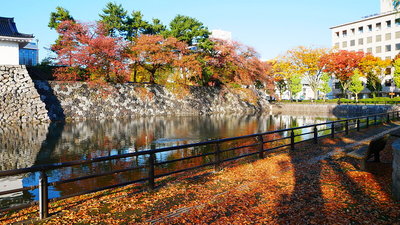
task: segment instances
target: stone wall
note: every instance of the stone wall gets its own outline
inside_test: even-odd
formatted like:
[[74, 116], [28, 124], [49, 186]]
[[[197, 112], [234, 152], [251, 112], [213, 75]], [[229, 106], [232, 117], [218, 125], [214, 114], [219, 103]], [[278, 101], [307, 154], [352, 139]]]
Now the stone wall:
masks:
[[392, 192], [393, 196], [396, 201], [400, 201], [400, 140], [396, 140], [392, 145], [393, 153], [393, 160], [392, 167], [393, 165], [392, 178]]
[[[260, 111], [269, 104], [267, 100], [268, 96], [263, 92], [253, 89], [234, 89], [230, 91], [223, 89], [212, 87], [192, 87], [185, 89], [171, 91], [164, 86], [156, 85], [122, 84], [96, 85], [98, 86], [80, 82], [34, 81], [35, 85], [47, 107], [51, 120], [85, 119], [92, 118], [96, 119], [103, 118], [167, 115], [189, 115], [223, 113], [254, 113]], [[258, 97], [258, 101], [251, 101], [249, 95]]]
[[27, 122], [39, 122], [48, 121], [49, 119], [45, 105], [40, 99], [39, 95], [25, 67], [25, 66], [0, 66], [0, 123]]

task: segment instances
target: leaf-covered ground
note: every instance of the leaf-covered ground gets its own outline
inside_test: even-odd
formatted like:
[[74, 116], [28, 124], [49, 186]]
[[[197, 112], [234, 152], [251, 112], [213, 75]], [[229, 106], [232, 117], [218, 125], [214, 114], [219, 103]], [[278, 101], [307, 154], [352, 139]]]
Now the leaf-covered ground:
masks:
[[189, 174], [184, 174], [177, 178], [168, 178], [169, 182], [159, 181], [159, 188], [153, 191], [143, 191], [133, 186], [72, 198], [51, 204], [51, 218], [42, 221], [37, 220], [37, 207], [0, 215], [0, 222], [6, 224], [21, 221], [25, 224], [218, 224], [400, 224], [400, 204], [391, 200], [391, 168], [392, 154], [391, 144], [395, 138], [391, 137], [382, 155], [382, 163], [368, 163], [366, 172], [358, 171], [358, 162], [339, 153], [329, 158], [317, 161], [310, 160], [334, 150], [339, 150], [344, 146], [396, 126], [391, 124], [361, 132], [352, 132], [349, 136], [321, 140], [319, 145], [305, 144], [292, 151], [288, 150], [268, 155], [267, 158], [248, 163], [241, 161], [230, 167], [225, 167], [222, 171], [214, 173], [211, 169]]

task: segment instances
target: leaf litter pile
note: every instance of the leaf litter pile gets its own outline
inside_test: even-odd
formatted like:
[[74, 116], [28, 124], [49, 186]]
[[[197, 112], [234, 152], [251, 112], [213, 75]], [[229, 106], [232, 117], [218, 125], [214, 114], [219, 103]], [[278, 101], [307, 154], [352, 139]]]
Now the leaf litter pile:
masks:
[[[18, 222], [24, 224], [400, 224], [400, 204], [391, 199], [391, 170], [392, 153], [391, 144], [395, 138], [391, 137], [385, 149], [381, 154], [381, 163], [368, 162], [366, 172], [359, 171], [359, 162], [339, 154], [312, 163], [310, 159], [320, 156], [377, 132], [377, 127], [365, 131], [352, 133], [347, 137], [330, 138], [322, 139], [318, 145], [310, 144], [299, 145], [294, 151], [288, 150], [268, 155], [265, 159], [249, 162], [237, 161], [234, 166], [225, 167], [222, 171], [215, 172], [211, 169], [181, 175], [172, 179], [158, 181], [159, 188], [153, 191], [142, 190], [136, 186], [130, 186], [67, 199], [50, 203], [51, 217], [45, 220], [38, 220], [37, 206], [18, 211], [0, 214], [0, 223], [7, 224]], [[383, 126], [380, 131], [388, 129]]]

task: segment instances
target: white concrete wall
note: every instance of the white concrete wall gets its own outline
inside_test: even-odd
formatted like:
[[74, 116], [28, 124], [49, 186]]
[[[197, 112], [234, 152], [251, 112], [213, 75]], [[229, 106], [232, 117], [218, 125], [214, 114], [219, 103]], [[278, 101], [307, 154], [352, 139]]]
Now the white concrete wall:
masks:
[[[393, 59], [400, 51], [400, 49], [396, 49], [396, 44], [400, 44], [400, 23], [396, 24], [396, 19], [400, 18], [400, 14], [394, 13], [385, 14], [371, 17], [358, 21], [342, 25], [332, 28], [332, 45], [343, 50], [368, 52], [383, 59]], [[389, 44], [391, 47], [390, 52], [385, 49]], [[390, 20], [390, 26], [386, 23]], [[362, 33], [358, 30], [362, 27]], [[376, 48], [380, 46], [380, 51]], [[380, 23], [380, 27], [376, 26]], [[381, 36], [379, 40], [377, 36]]]
[[19, 44], [16, 42], [0, 41], [0, 65], [19, 65]]

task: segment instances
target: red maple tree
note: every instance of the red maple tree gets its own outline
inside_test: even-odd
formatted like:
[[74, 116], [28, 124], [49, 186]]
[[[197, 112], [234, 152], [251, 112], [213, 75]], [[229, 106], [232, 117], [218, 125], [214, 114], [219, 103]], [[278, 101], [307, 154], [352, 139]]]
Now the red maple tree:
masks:
[[60, 80], [78, 80], [85, 81], [108, 82], [122, 82], [127, 81], [128, 69], [124, 60], [124, 54], [126, 43], [119, 38], [107, 36], [106, 32], [102, 24], [98, 23], [94, 24], [86, 24], [69, 21], [63, 21], [56, 30], [60, 35], [60, 39], [51, 48], [57, 55], [58, 64], [62, 66], [56, 70], [55, 76]]
[[339, 81], [342, 87], [343, 95], [345, 94], [349, 87], [351, 80], [351, 78], [354, 74], [354, 70], [358, 68], [361, 61], [366, 54], [362, 52], [353, 52], [345, 50], [340, 50], [340, 51], [329, 53], [322, 57], [320, 61], [321, 67], [323, 67], [325, 72], [329, 73], [335, 76]]

